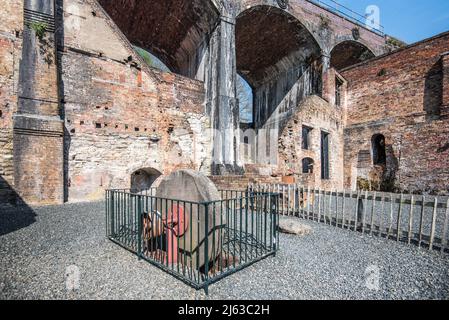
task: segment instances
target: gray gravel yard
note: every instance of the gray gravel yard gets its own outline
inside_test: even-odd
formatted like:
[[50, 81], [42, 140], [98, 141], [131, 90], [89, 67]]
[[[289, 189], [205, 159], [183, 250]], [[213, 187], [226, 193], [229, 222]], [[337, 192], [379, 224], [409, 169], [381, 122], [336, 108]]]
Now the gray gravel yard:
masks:
[[[303, 237], [281, 235], [280, 243], [281, 249], [277, 256], [268, 258], [224, 279], [210, 287], [208, 297], [201, 291], [197, 291], [144, 261], [138, 261], [137, 257], [105, 239], [104, 203], [90, 203], [38, 208], [19, 212], [15, 209], [0, 209], [0, 299], [226, 299], [449, 299], [449, 257], [415, 247], [307, 221], [313, 230], [313, 234]], [[80, 273], [79, 288], [74, 291], [67, 290], [66, 280], [74, 265]]]

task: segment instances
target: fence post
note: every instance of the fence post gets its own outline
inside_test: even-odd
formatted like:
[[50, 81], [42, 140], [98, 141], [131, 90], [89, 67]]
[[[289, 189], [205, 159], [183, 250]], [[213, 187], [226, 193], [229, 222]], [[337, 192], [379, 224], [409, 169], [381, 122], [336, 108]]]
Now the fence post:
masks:
[[338, 227], [338, 193], [339, 195], [338, 189], [335, 189], [335, 219], [336, 223], [335, 226]]
[[377, 192], [375, 191], [372, 198], [372, 208], [371, 213], [370, 230], [370, 235], [374, 234], [373, 233], [374, 224], [375, 206], [377, 199]]
[[278, 214], [277, 205], [277, 200], [279, 196], [274, 195], [270, 195], [270, 203], [271, 207], [270, 207], [272, 226], [272, 244], [274, 255], [275, 257], [277, 249], [277, 236], [278, 232], [277, 223], [277, 212]]
[[432, 250], [433, 248], [435, 233], [435, 229], [437, 214], [438, 202], [438, 198], [436, 195], [435, 197], [433, 210], [432, 221], [430, 239], [429, 250]]
[[447, 248], [447, 242], [448, 244], [447, 238], [447, 234], [449, 215], [449, 196], [446, 205], [446, 209], [444, 225], [443, 230], [442, 241], [441, 252], [444, 253]]
[[115, 234], [115, 212], [114, 208], [115, 204], [115, 198], [114, 200], [115, 195], [115, 191], [111, 191], [110, 200], [110, 204], [111, 222], [111, 234], [108, 236], [114, 236]]
[[420, 216], [420, 220], [419, 235], [419, 240], [418, 247], [421, 247], [423, 235], [422, 233], [423, 231], [423, 227], [425, 208], [425, 197], [423, 194], [422, 199], [422, 204]]
[[386, 194], [384, 193], [382, 194], [381, 195], [381, 201], [382, 201], [380, 214], [379, 225], [379, 236], [382, 237], [383, 221], [383, 220], [385, 213], [385, 200]]
[[317, 217], [319, 223], [320, 221], [321, 223], [321, 188], [318, 188], [318, 219]]
[[205, 210], [205, 230], [204, 251], [205, 271], [205, 287], [204, 285], [205, 294], [208, 295], [209, 277], [208, 278], [209, 268], [208, 241], [209, 221], [208, 223], [209, 217], [209, 213], [208, 208], [209, 210], [209, 205], [210, 204], [206, 203], [204, 204]]
[[401, 231], [400, 229], [401, 225], [402, 212], [403, 198], [403, 194], [401, 193], [399, 205], [397, 221], [397, 242], [399, 242], [400, 241]]
[[414, 199], [414, 195], [412, 195], [411, 198], [410, 208], [409, 217], [409, 221], [408, 238], [408, 244], [411, 244], [412, 234], [413, 223]]
[[390, 237], [393, 221], [393, 195], [394, 194], [390, 193], [390, 213], [389, 226], [387, 234], [387, 239], [391, 238]]
[[138, 202], [136, 215], [138, 226], [137, 231], [138, 251], [138, 259], [140, 260], [142, 256], [142, 227], [143, 223], [142, 218], [143, 220], [142, 203], [142, 196], [140, 195], [136, 198]]
[[343, 195], [342, 212], [342, 229], [346, 228], [345, 227], [345, 210], [346, 194], [346, 190], [343, 191]]
[[307, 192], [307, 199], [306, 197], [307, 205], [307, 220], [310, 220], [310, 185], [308, 185]]
[[368, 191], [366, 191], [365, 194], [365, 201], [362, 219], [362, 234], [366, 233], [365, 232], [365, 227], [367, 211], [368, 203]]
[[[358, 220], [359, 208], [360, 191], [357, 191], [356, 205], [355, 207], [356, 209], [355, 214], [354, 231], [357, 231]], [[352, 196], [351, 197], [352, 199]]]

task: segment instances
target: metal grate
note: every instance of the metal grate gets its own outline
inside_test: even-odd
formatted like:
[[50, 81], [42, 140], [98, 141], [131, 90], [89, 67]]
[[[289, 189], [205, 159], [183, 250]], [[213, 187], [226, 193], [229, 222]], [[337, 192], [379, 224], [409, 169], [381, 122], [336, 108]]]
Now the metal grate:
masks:
[[40, 12], [24, 8], [24, 24], [29, 27], [30, 26], [34, 23], [42, 23], [46, 25], [46, 31], [49, 32], [54, 33], [55, 31], [55, 18], [53, 15]]

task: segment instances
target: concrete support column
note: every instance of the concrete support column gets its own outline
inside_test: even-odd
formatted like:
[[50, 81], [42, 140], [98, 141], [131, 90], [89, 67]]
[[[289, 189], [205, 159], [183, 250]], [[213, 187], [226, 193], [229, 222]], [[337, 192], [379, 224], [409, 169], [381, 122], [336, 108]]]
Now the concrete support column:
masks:
[[63, 191], [63, 123], [61, 116], [58, 93], [58, 72], [55, 39], [55, 9], [53, 1], [43, 0], [24, 0], [24, 29], [22, 55], [19, 72], [18, 103], [17, 111], [14, 117], [14, 170], [15, 188], [22, 199], [27, 203], [52, 204], [62, 203], [64, 198]]
[[226, 16], [222, 15], [211, 37], [209, 52], [209, 58], [208, 75], [206, 78], [207, 102], [207, 108], [214, 128], [213, 141], [212, 175], [239, 174], [244, 173], [240, 161], [239, 150], [240, 140], [238, 128], [239, 128], [239, 109], [236, 97], [236, 63], [235, 40], [235, 18], [231, 15]]

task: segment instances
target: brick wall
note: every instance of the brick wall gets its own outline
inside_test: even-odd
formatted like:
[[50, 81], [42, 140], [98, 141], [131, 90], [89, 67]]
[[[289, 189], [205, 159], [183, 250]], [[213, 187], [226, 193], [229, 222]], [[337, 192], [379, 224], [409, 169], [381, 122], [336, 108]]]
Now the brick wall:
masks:
[[23, 17], [23, 0], [10, 0], [2, 2], [2, 8], [0, 11], [0, 115], [0, 204], [13, 201], [15, 194], [13, 190], [14, 182], [13, 141], [13, 127], [12, 116], [17, 108], [17, 90], [19, 65], [22, 41]]
[[449, 52], [445, 52], [442, 56], [442, 60], [443, 80], [443, 89], [442, 106], [443, 106], [441, 111], [445, 116], [449, 116]]
[[[204, 84], [198, 81], [153, 69], [149, 70], [136, 67], [137, 56], [128, 43], [120, 35], [120, 31], [97, 10], [87, 2], [79, 4], [64, 0], [65, 22], [65, 42], [64, 51], [60, 52], [61, 62], [65, 117], [65, 152], [68, 201], [88, 201], [102, 199], [105, 188], [130, 188], [132, 173], [140, 169], [152, 168], [164, 174], [168, 174], [175, 169], [188, 168], [208, 172], [210, 152], [210, 141], [206, 131], [209, 126], [208, 118], [204, 114]], [[91, 33], [94, 24], [99, 33]], [[130, 55], [132, 60], [128, 61]]]
[[[284, 177], [291, 176], [295, 178], [296, 182], [305, 185], [309, 185], [312, 187], [330, 189], [336, 188], [341, 189], [343, 185], [343, 117], [343, 109], [334, 105], [329, 103], [317, 96], [312, 96], [305, 99], [298, 107], [297, 112], [292, 115], [283, 129], [280, 136], [279, 143], [279, 174]], [[329, 134], [329, 158], [330, 180], [325, 180], [321, 179], [321, 132], [323, 131]], [[302, 150], [302, 126], [304, 125], [312, 129], [309, 140], [309, 150]], [[305, 157], [313, 159], [313, 173], [307, 174], [302, 174], [302, 161]]]
[[209, 177], [214, 183], [219, 190], [231, 190], [242, 191], [247, 189], [248, 185], [253, 184], [272, 184], [281, 183], [282, 179], [279, 177], [274, 177], [263, 175], [255, 175], [251, 176], [211, 176]]
[[[445, 192], [449, 191], [449, 152], [448, 141], [449, 119], [442, 114], [444, 98], [446, 94], [443, 85], [443, 61], [440, 54], [449, 51], [449, 33], [445, 33], [390, 54], [342, 71], [342, 75], [348, 80], [347, 125], [345, 132], [345, 183], [347, 187], [355, 187], [358, 177], [369, 180], [373, 170], [371, 154], [371, 139], [374, 134], [382, 134], [386, 137], [387, 169], [394, 177], [394, 186], [396, 190], [414, 191]], [[367, 161], [362, 161], [363, 155], [368, 155]]]

